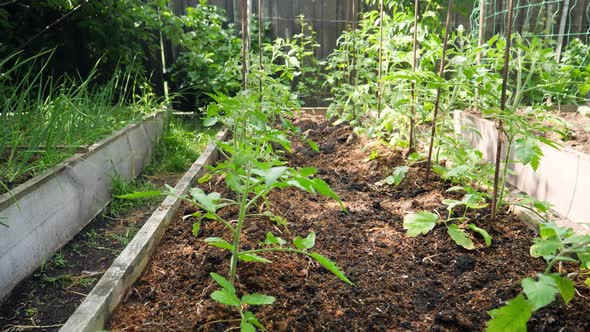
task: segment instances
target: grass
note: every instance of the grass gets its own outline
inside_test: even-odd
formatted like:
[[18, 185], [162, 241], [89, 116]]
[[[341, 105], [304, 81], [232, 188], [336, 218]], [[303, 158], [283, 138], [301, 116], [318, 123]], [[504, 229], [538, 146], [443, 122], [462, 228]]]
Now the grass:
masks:
[[[46, 52], [26, 59], [21, 59], [16, 55], [0, 60], [0, 111], [0, 189], [0, 193], [50, 168], [74, 153], [80, 148], [94, 142], [160, 108], [159, 100], [137, 74], [120, 69], [110, 78], [100, 77], [98, 65], [86, 78], [66, 76], [55, 78], [45, 73], [45, 68], [51, 54]], [[106, 81], [102, 86], [96, 86], [96, 81]]]
[[148, 173], [160, 172], [171, 173], [185, 172], [199, 156], [214, 136], [219, 128], [204, 127], [199, 119], [190, 118], [186, 119], [173, 118], [170, 122], [166, 132], [161, 142], [157, 147], [155, 154], [156, 163], [148, 168]]

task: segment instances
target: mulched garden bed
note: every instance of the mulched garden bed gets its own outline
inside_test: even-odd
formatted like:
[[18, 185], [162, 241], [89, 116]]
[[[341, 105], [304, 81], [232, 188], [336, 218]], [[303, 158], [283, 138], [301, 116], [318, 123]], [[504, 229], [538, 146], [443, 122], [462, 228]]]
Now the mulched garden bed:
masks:
[[[319, 174], [340, 196], [349, 211], [345, 214], [334, 201], [290, 189], [272, 192], [269, 197], [272, 211], [290, 221], [287, 230], [264, 218], [247, 220], [242, 245], [245, 249], [259, 247], [268, 231], [289, 240], [296, 235], [305, 236], [312, 230], [317, 233], [316, 250], [335, 261], [356, 286], [347, 285], [314, 262], [304, 257], [281, 253], [265, 253], [273, 264], [239, 263], [239, 292], [268, 294], [278, 298], [273, 305], [250, 308], [270, 331], [457, 331], [484, 330], [489, 310], [497, 308], [520, 292], [520, 279], [544, 270], [543, 260], [532, 259], [528, 252], [534, 233], [511, 214], [501, 214], [497, 221], [489, 221], [489, 209], [471, 213], [472, 222], [485, 229], [493, 236], [493, 245], [488, 248], [477, 238], [477, 250], [467, 251], [451, 241], [441, 225], [428, 235], [412, 238], [406, 236], [402, 226], [405, 213], [428, 210], [446, 214], [446, 206], [441, 204], [443, 197], [461, 199], [461, 194], [444, 192], [452, 185], [436, 180], [423, 185], [424, 164], [412, 166], [406, 179], [398, 186], [378, 186], [378, 182], [388, 175], [392, 168], [403, 163], [403, 152], [380, 148], [379, 158], [368, 161], [370, 150], [363, 151], [366, 141], [344, 124], [333, 127], [312, 116], [305, 116], [296, 122], [320, 147], [320, 153], [313, 152], [305, 143], [296, 142], [288, 159], [294, 167], [315, 166]], [[168, 229], [150, 264], [119, 307], [109, 327], [112, 331], [222, 331], [239, 328], [239, 314], [214, 302], [209, 296], [218, 287], [210, 277], [210, 271], [226, 275], [229, 268], [229, 252], [206, 245], [202, 239], [213, 236], [230, 239], [219, 223], [204, 223], [197, 237], [192, 235], [192, 218], [181, 218], [195, 211], [191, 206], [183, 205]], [[553, 304], [535, 313], [529, 324], [530, 331], [590, 331], [590, 289], [580, 285], [579, 294], [567, 307], [560, 298]], [[215, 190], [230, 195], [220, 179], [202, 188], [207, 191]], [[220, 212], [227, 218], [234, 219], [235, 210], [227, 209]]]

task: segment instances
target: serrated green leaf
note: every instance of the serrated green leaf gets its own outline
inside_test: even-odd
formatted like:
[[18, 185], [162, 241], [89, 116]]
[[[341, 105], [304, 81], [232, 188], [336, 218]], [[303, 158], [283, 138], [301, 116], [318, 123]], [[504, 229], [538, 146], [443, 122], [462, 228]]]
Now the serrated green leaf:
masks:
[[307, 139], [306, 141], [308, 145], [309, 145], [312, 150], [318, 153], [320, 152], [319, 148], [316, 142], [310, 139]]
[[314, 247], [315, 245], [315, 241], [316, 235], [313, 231], [304, 239], [298, 236], [297, 236], [293, 239], [293, 243], [296, 247], [297, 249], [304, 250], [310, 249]]
[[531, 137], [521, 138], [515, 140], [516, 144], [515, 151], [517, 159], [523, 164], [529, 164], [530, 162], [532, 168], [536, 171], [540, 163], [540, 160], [543, 154], [537, 143], [537, 141]]
[[225, 240], [221, 238], [217, 237], [209, 237], [204, 240], [205, 243], [220, 248], [229, 250], [233, 250], [233, 245], [229, 243]]
[[426, 211], [422, 211], [414, 214], [409, 214], [404, 217], [403, 228], [407, 230], [407, 234], [411, 237], [415, 237], [421, 234], [426, 234], [432, 230], [436, 224], [439, 219], [437, 215], [433, 213]]
[[543, 240], [539, 238], [535, 238], [534, 241], [535, 242], [530, 248], [530, 253], [532, 257], [542, 257], [553, 256], [562, 245], [562, 244], [559, 240], [554, 238]]
[[486, 332], [526, 332], [526, 325], [532, 314], [532, 308], [522, 294], [509, 301], [508, 300], [506, 305], [500, 308], [492, 310], [488, 312], [492, 318], [492, 319], [486, 322]]
[[486, 230], [478, 227], [474, 224], [470, 223], [468, 226], [471, 230], [477, 233], [483, 237], [486, 245], [487, 246], [489, 247], [492, 243], [492, 238]]
[[238, 255], [239, 260], [246, 262], [252, 262], [267, 263], [271, 263], [273, 262], [265, 258], [259, 256], [255, 254], [249, 253], [242, 253]]
[[568, 304], [573, 298], [575, 294], [575, 287], [573, 281], [567, 278], [565, 278], [557, 274], [550, 275], [555, 282], [557, 288], [565, 303]]
[[298, 170], [300, 176], [305, 177], [307, 177], [316, 174], [317, 172], [316, 168], [312, 167], [305, 167]]
[[276, 298], [272, 296], [269, 296], [261, 294], [253, 293], [255, 294], [248, 294], [243, 296], [242, 298], [242, 302], [247, 304], [254, 305], [268, 305], [273, 304], [276, 300]]
[[469, 237], [468, 233], [461, 229], [455, 224], [450, 224], [447, 229], [447, 232], [453, 241], [457, 244], [465, 248], [466, 249], [471, 250], [475, 249], [475, 247], [472, 241]]
[[211, 180], [212, 176], [212, 174], [210, 173], [206, 173], [206, 174], [199, 178], [198, 181], [199, 184], [205, 183]]
[[215, 212], [217, 209], [217, 205], [216, 203], [221, 197], [220, 193], [214, 192], [209, 194], [205, 194], [203, 190], [197, 187], [189, 189], [190, 195], [199, 203], [201, 204], [204, 209], [208, 212]]
[[589, 250], [587, 246], [587, 250], [585, 252], [577, 253], [577, 256], [581, 263], [580, 269], [590, 269], [590, 248]]
[[541, 308], [546, 306], [554, 301], [557, 290], [555, 282], [553, 278], [545, 275], [539, 275], [537, 281], [532, 278], [526, 278], [521, 281], [521, 285], [529, 303], [532, 305], [533, 311], [536, 311]]
[[236, 307], [241, 305], [239, 298], [236, 296], [235, 292], [232, 292], [226, 289], [222, 289], [214, 292], [210, 295], [211, 298], [216, 301], [225, 305], [233, 306], [237, 306]]
[[406, 176], [407, 171], [408, 173], [409, 167], [407, 166], [400, 166], [395, 168], [392, 174], [385, 179], [386, 184], [392, 185], [392, 184], [396, 186], [400, 184]]
[[270, 188], [278, 179], [280, 177], [285, 173], [288, 168], [283, 166], [279, 167], [273, 167], [264, 172], [264, 177], [265, 183], [267, 188]]
[[233, 284], [222, 276], [216, 273], [212, 272], [210, 275], [222, 288], [229, 291], [230, 292], [235, 293], [235, 289]]
[[121, 195], [115, 195], [114, 197], [121, 199], [137, 199], [148, 198], [158, 196], [163, 194], [162, 192], [158, 191], [146, 191], [144, 192], [134, 192], [129, 194]]
[[448, 192], [454, 192], [459, 191], [463, 191], [466, 189], [462, 186], [453, 186], [449, 188], [445, 191]]
[[316, 252], [313, 252], [309, 255], [317, 261], [325, 268], [336, 276], [343, 281], [351, 285], [354, 285], [345, 275], [335, 263], [330, 260], [326, 257]]
[[264, 327], [259, 321], [255, 315], [255, 314], [250, 311], [246, 311], [243, 315], [243, 319], [249, 323], [260, 329], [264, 330]]
[[198, 235], [200, 228], [200, 224], [199, 222], [195, 222], [194, 224], [193, 222], [192, 228], [192, 232], [193, 236], [198, 236]]
[[265, 244], [270, 245], [277, 245], [281, 246], [287, 243], [286, 242], [286, 241], [279, 237], [273, 236], [275, 235], [271, 233], [273, 232], [268, 232], [266, 235], [266, 237]]
[[204, 118], [203, 125], [206, 127], [210, 127], [214, 125], [218, 122], [218, 118], [216, 117], [209, 117], [205, 119]]
[[239, 176], [237, 174], [230, 172], [231, 173], [227, 173], [225, 177], [225, 181], [229, 188], [236, 192], [241, 193], [242, 193], [243, 189]]
[[444, 199], [442, 202], [442, 204], [447, 205], [447, 210], [453, 210], [455, 207], [464, 205], [464, 202], [458, 200], [450, 199]]
[[249, 323], [246, 319], [241, 319], [240, 326], [240, 331], [243, 332], [256, 332], [256, 329], [253, 324]]
[[316, 178], [311, 181], [312, 187], [315, 190], [322, 195], [326, 197], [331, 198], [337, 201], [342, 209], [345, 210], [343, 203], [339, 197], [329, 186], [326, 182], [321, 179], [317, 178]]

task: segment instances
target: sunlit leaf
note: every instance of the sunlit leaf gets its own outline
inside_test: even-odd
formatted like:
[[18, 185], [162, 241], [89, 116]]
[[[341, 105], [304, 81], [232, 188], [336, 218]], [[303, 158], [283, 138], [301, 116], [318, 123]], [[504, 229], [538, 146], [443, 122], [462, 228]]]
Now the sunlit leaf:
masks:
[[435, 226], [439, 218], [436, 214], [426, 211], [422, 211], [414, 214], [409, 214], [404, 217], [403, 228], [407, 230], [407, 234], [411, 237], [415, 237], [421, 234], [426, 234], [432, 230]]
[[475, 247], [472, 241], [469, 236], [469, 234], [462, 229], [460, 229], [456, 224], [452, 224], [448, 226], [447, 232], [453, 241], [459, 245], [466, 249], [471, 250], [475, 249]]
[[531, 306], [524, 297], [523, 295], [520, 295], [515, 298], [507, 302], [507, 304], [500, 308], [492, 310], [488, 312], [492, 318], [492, 319], [486, 322], [486, 332], [526, 332], [526, 325], [532, 314], [532, 310]]
[[314, 252], [309, 255], [321, 264], [321, 265], [340, 279], [347, 283], [351, 285], [354, 285], [344, 274], [336, 264], [327, 258], [316, 252]]
[[277, 300], [273, 296], [269, 296], [255, 293], [253, 294], [248, 294], [243, 296], [242, 298], [242, 302], [247, 304], [254, 305], [268, 305], [272, 304]]
[[533, 311], [535, 311], [549, 304], [554, 301], [557, 290], [555, 282], [553, 278], [545, 275], [539, 274], [537, 281], [532, 278], [526, 278], [521, 281], [523, 291], [527, 298], [528, 302], [532, 305]]

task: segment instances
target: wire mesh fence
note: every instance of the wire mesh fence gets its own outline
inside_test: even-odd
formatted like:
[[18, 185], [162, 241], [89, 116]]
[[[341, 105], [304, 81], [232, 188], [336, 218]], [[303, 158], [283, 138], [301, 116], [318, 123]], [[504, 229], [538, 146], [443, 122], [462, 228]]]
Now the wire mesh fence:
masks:
[[[524, 37], [536, 37], [544, 40], [546, 44], [554, 46], [559, 60], [565, 46], [577, 39], [587, 45], [590, 40], [590, 0], [516, 0], [513, 16], [514, 31]], [[481, 29], [484, 40], [494, 35], [504, 33], [508, 11], [507, 6], [507, 0], [480, 0], [474, 7], [470, 19], [472, 31], [476, 36]]]

